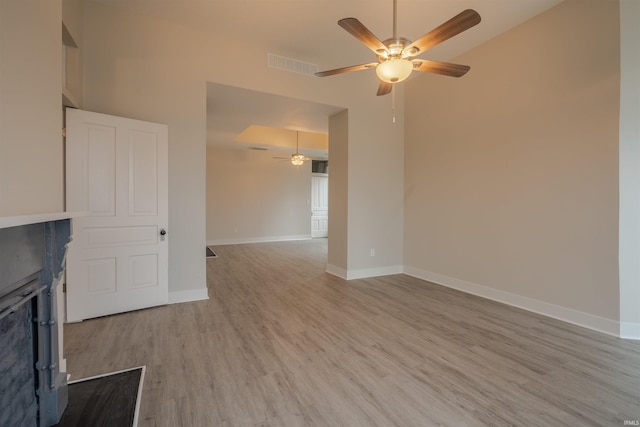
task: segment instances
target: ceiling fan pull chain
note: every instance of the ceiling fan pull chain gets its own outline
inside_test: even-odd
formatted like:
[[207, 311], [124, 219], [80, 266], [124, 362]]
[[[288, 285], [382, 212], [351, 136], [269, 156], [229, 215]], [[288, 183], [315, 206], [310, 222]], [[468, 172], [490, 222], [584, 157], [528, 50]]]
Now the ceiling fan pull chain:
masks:
[[396, 122], [396, 99], [395, 88], [392, 88], [391, 95], [392, 93], [392, 123], [395, 124]]

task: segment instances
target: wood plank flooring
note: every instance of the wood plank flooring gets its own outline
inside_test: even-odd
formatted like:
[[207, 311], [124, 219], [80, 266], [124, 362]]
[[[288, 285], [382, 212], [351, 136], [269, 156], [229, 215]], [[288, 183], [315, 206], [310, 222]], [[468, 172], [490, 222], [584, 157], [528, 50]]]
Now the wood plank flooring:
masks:
[[612, 337], [402, 275], [346, 281], [325, 273], [326, 239], [307, 241], [221, 246], [215, 247], [218, 258], [206, 260], [210, 300], [138, 311], [65, 326], [65, 352], [73, 379], [143, 365], [147, 367], [140, 411], [140, 426], [621, 426], [640, 419], [640, 343]]

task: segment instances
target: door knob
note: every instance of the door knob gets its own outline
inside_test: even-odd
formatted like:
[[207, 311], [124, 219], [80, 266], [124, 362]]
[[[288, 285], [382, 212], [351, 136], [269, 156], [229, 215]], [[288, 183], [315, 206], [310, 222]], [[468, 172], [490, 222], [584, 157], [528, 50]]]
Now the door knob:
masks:
[[167, 231], [163, 228], [161, 229], [160, 230], [160, 241], [164, 241], [165, 239], [165, 235], [166, 237]]

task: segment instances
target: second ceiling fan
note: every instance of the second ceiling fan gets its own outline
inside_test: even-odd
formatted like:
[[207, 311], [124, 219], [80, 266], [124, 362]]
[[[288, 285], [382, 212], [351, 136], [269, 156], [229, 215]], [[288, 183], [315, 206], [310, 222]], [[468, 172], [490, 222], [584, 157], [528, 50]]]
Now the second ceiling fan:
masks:
[[275, 159], [285, 160], [289, 160], [294, 166], [298, 166], [303, 165], [304, 161], [313, 160], [307, 157], [299, 152], [299, 131], [296, 131], [296, 152], [289, 157], [272, 157]]
[[434, 73], [454, 77], [461, 77], [469, 70], [470, 66], [415, 58], [429, 49], [476, 25], [481, 21], [480, 15], [474, 10], [467, 9], [424, 35], [414, 42], [402, 37], [397, 37], [397, 0], [393, 0], [393, 34], [392, 38], [381, 41], [356, 18], [345, 18], [338, 21], [339, 25], [365, 45], [376, 54], [378, 62], [357, 65], [319, 72], [314, 75], [321, 77], [361, 70], [375, 68], [380, 81], [377, 93], [378, 96], [390, 93], [394, 84], [402, 81], [409, 77], [413, 70]]

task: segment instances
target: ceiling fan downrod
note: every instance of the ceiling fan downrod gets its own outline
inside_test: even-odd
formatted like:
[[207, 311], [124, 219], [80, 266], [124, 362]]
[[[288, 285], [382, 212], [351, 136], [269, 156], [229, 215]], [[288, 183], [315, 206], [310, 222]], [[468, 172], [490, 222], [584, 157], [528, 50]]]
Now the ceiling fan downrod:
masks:
[[397, 0], [393, 0], [393, 39], [396, 40], [398, 39], [397, 32]]

